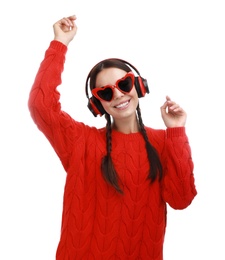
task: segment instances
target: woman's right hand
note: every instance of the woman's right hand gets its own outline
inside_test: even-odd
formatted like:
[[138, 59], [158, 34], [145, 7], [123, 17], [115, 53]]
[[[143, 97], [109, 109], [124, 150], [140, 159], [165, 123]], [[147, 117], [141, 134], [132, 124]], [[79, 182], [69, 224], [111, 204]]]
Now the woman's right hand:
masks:
[[53, 26], [54, 32], [54, 36], [55, 34], [54, 40], [56, 40], [62, 43], [67, 46], [73, 39], [76, 34], [77, 30], [77, 25], [76, 27], [75, 20], [77, 19], [75, 15], [72, 16], [66, 17], [65, 17], [56, 22]]

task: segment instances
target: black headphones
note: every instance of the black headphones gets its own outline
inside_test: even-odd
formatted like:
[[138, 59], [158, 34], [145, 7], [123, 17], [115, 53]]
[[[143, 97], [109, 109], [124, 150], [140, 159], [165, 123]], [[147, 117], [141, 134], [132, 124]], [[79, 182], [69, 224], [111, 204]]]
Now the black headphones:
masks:
[[[121, 59], [114, 58], [109, 60], [121, 61], [127, 65], [136, 72], [137, 76], [135, 76], [135, 80], [134, 84], [139, 98], [144, 97], [146, 93], [150, 93], [149, 92], [148, 84], [146, 79], [142, 78], [139, 72], [133, 65], [126, 61]], [[89, 98], [88, 91], [89, 86], [88, 84], [92, 70], [91, 70], [88, 75], [87, 77], [85, 86], [86, 96], [88, 99], [88, 105], [87, 105], [89, 109], [96, 118], [97, 114], [101, 116], [105, 114], [105, 111], [100, 101], [96, 98], [94, 96], [90, 97]], [[100, 63], [110, 59], [106, 59], [98, 63]], [[97, 64], [93, 67], [94, 68]]]

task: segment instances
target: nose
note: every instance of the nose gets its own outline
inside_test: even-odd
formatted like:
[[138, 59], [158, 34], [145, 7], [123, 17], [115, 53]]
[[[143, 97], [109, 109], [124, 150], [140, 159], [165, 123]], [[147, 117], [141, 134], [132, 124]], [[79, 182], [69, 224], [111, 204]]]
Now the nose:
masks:
[[123, 94], [119, 89], [115, 88], [114, 87], [113, 95], [113, 99], [117, 99], [124, 96], [124, 92]]

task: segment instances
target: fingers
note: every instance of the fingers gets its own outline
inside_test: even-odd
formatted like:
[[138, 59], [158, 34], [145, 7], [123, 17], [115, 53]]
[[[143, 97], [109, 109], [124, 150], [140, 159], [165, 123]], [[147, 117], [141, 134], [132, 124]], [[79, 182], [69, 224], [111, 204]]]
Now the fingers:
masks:
[[177, 112], [180, 108], [179, 104], [177, 104], [174, 102], [169, 101], [168, 103], [167, 101], [168, 105], [168, 109], [171, 111]]
[[173, 102], [169, 96], [166, 96], [166, 100], [168, 100], [164, 103], [166, 103], [168, 108], [170, 111], [174, 111], [174, 112], [178, 111], [180, 107], [179, 104], [177, 104], [174, 100]]
[[77, 19], [75, 15], [72, 15], [72, 16], [61, 18], [63, 19], [59, 20], [59, 24], [62, 25], [70, 27], [74, 27], [74, 21]]
[[177, 113], [184, 112], [184, 110], [179, 106], [181, 105], [177, 104], [174, 100], [173, 102], [169, 96], [166, 96], [166, 100], [164, 104], [161, 107], [162, 112], [166, 112], [167, 109], [169, 111], [167, 112], [173, 113], [171, 112]]
[[166, 100], [162, 106], [161, 107], [161, 111], [165, 113], [167, 108], [168, 108], [169, 104], [171, 100], [169, 96], [166, 96]]

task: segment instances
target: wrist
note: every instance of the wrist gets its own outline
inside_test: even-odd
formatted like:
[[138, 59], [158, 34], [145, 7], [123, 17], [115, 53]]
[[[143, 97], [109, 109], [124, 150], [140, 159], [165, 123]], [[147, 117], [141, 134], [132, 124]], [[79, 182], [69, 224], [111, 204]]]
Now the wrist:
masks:
[[69, 41], [61, 38], [59, 37], [55, 37], [54, 40], [60, 42], [66, 46], [70, 45], [69, 44]]

